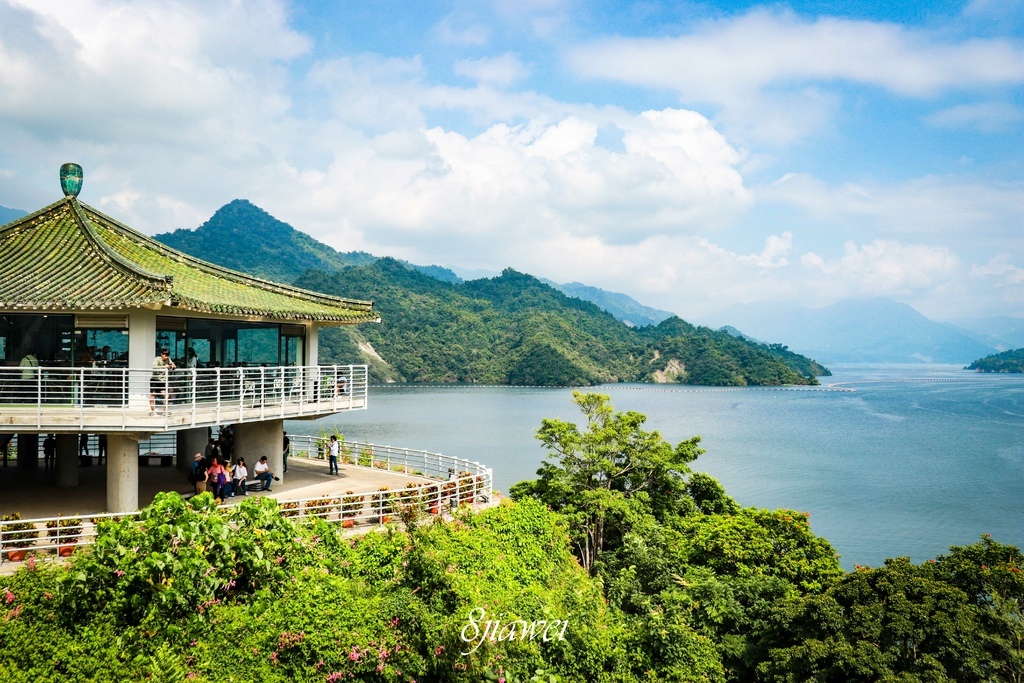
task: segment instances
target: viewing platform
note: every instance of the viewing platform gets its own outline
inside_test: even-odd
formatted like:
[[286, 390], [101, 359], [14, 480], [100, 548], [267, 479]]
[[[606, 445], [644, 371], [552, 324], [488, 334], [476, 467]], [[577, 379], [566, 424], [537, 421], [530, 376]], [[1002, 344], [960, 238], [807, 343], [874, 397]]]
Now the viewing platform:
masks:
[[144, 369], [97, 367], [56, 367], [0, 368], [0, 433], [29, 430], [48, 432], [161, 432], [231, 423], [240, 424], [277, 419], [311, 418], [367, 408], [367, 365], [329, 365], [325, 366], [297, 366], [214, 368], [191, 368], [159, 373], [160, 379], [154, 379], [154, 370]]

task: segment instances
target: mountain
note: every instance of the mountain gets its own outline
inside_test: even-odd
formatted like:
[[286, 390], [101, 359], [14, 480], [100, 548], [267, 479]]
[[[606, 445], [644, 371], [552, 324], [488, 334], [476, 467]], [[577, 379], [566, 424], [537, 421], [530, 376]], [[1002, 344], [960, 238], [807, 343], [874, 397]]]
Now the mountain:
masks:
[[559, 284], [543, 278], [542, 281], [569, 296], [578, 298], [593, 303], [617, 319], [632, 327], [656, 325], [675, 314], [660, 310], [646, 306], [625, 294], [613, 292], [575, 282], [564, 284]]
[[974, 361], [967, 369], [983, 372], [1014, 373], [1024, 373], [1024, 348], [1020, 348], [1013, 350], [1009, 350]]
[[355, 356], [370, 364], [373, 381], [506, 383], [516, 385], [583, 385], [620, 381], [651, 381], [733, 386], [817, 383], [792, 367], [807, 367], [807, 374], [829, 374], [822, 366], [784, 350], [755, 344], [671, 317], [655, 327], [631, 328], [590, 302], [570, 297], [530, 275], [507, 269], [498, 277], [451, 284], [427, 276], [393, 259], [383, 258], [368, 265], [349, 267], [339, 273], [310, 271], [294, 282], [298, 286], [331, 294], [373, 299], [383, 319], [382, 324], [328, 329], [320, 333], [320, 357], [323, 362], [349, 362]]
[[828, 374], [827, 369], [780, 346], [761, 345], [687, 323], [673, 316], [654, 326], [631, 328], [591, 302], [567, 295], [529, 275], [509, 269], [496, 277], [464, 281], [447, 267], [415, 265], [362, 252], [341, 253], [282, 222], [247, 201], [238, 199], [221, 208], [197, 230], [180, 230], [155, 237], [166, 244], [216, 264], [325, 293], [374, 300], [383, 320], [382, 324], [325, 329], [320, 332], [320, 362], [349, 362], [361, 358], [370, 365], [373, 381], [510, 383], [520, 385], [583, 385], [619, 381], [655, 381], [721, 385], [817, 383], [813, 376]]
[[28, 214], [27, 212], [16, 209], [0, 206], [0, 225], [4, 225]]
[[[336, 271], [351, 265], [370, 263], [378, 258], [364, 251], [340, 252], [283, 222], [246, 200], [234, 200], [217, 210], [209, 220], [195, 230], [181, 229], [153, 237], [171, 247], [190, 254], [206, 261], [275, 281], [290, 282], [308, 269]], [[449, 282], [462, 282], [452, 270], [435, 265], [423, 266], [408, 264], [432, 277]]]
[[1024, 318], [1004, 316], [997, 317], [978, 317], [952, 321], [966, 334], [978, 342], [1002, 351], [1024, 347]]
[[909, 363], [917, 362], [964, 363], [996, 351], [992, 346], [979, 342], [957, 326], [930, 320], [908, 305], [881, 298], [861, 300], [844, 300], [822, 309], [811, 309], [795, 304], [760, 303], [735, 306], [712, 318], [715, 327], [726, 324], [735, 326], [751, 337], [773, 341], [784, 340], [796, 352], [832, 363], [844, 362]]

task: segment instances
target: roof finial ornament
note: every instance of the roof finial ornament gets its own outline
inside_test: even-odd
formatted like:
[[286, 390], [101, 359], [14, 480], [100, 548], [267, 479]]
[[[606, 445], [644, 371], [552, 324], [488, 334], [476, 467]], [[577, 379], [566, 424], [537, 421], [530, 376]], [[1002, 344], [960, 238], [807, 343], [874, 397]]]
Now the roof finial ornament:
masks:
[[77, 197], [81, 189], [83, 181], [84, 174], [81, 166], [75, 163], [65, 163], [60, 168], [60, 178], [61, 186], [65, 196], [73, 197]]

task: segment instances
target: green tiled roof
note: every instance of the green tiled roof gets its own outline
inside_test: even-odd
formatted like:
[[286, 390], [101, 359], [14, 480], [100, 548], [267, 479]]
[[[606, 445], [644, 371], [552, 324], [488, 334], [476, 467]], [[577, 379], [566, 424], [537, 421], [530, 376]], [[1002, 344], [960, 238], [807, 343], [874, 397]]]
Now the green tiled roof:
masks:
[[293, 320], [315, 320], [325, 324], [352, 324], [377, 320], [372, 302], [333, 297], [244, 275], [188, 256], [135, 231], [69, 196], [62, 200], [0, 228], [0, 309], [107, 310], [140, 307]]

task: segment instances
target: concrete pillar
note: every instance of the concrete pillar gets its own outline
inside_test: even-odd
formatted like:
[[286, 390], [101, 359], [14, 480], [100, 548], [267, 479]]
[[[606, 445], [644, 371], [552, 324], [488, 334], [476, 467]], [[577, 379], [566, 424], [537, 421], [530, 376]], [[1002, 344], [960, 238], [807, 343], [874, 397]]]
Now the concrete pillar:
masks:
[[138, 470], [139, 466], [138, 447], [139, 434], [111, 433], [108, 437], [108, 456], [106, 473], [107, 479], [107, 512], [129, 512], [137, 510], [139, 497], [138, 490]]
[[20, 469], [37, 469], [39, 460], [39, 435], [20, 433], [17, 437], [17, 467]]
[[77, 452], [78, 440], [78, 434], [57, 434], [56, 439], [55, 479], [57, 488], [73, 488], [79, 486], [79, 464]]
[[176, 431], [176, 458], [175, 462], [178, 469], [188, 471], [191, 467], [195, 453], [203, 454], [209, 439], [209, 431], [207, 427], [195, 428]]
[[131, 374], [129, 385], [129, 403], [132, 408], [140, 411], [144, 409], [148, 414], [150, 393], [149, 382], [152, 372], [139, 372], [139, 370], [151, 371], [156, 354], [156, 311], [148, 309], [140, 309], [129, 312], [129, 350], [128, 367], [136, 371]]
[[283, 420], [269, 420], [269, 421], [239, 424], [234, 425], [234, 457], [244, 457], [248, 470], [252, 475], [255, 464], [263, 455], [267, 456], [271, 471], [283, 481], [285, 476], [283, 470]]
[[318, 365], [318, 336], [319, 328], [316, 323], [312, 323], [307, 327], [306, 334], [306, 342], [305, 357], [303, 365], [310, 366], [314, 366]]

